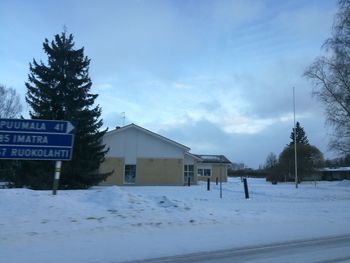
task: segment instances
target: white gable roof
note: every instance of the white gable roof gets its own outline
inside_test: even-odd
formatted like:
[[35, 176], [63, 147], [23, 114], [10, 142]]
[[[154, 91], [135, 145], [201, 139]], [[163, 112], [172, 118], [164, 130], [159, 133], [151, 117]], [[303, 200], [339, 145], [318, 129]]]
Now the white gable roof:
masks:
[[129, 129], [135, 129], [140, 131], [144, 133], [152, 136], [158, 139], [175, 146], [187, 152], [191, 149], [190, 148], [186, 146], [167, 138], [163, 136], [158, 134], [132, 123], [123, 127], [118, 128], [108, 132], [103, 136], [108, 137], [114, 134], [119, 133], [120, 133]]

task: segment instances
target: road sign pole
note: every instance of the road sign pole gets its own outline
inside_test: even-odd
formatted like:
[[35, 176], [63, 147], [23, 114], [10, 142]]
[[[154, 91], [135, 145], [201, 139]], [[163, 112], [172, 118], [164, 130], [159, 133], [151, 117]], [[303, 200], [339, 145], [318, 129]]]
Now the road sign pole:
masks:
[[56, 195], [59, 183], [60, 176], [61, 170], [62, 161], [56, 161], [55, 167], [55, 171], [53, 187], [53, 195]]

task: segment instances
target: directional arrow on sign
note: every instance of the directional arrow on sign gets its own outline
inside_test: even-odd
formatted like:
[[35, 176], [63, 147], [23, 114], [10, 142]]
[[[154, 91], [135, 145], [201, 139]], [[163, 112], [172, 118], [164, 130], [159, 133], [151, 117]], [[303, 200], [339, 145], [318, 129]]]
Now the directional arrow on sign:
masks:
[[75, 128], [75, 127], [71, 122], [67, 122], [67, 128], [66, 133], [70, 134]]
[[55, 133], [68, 134], [72, 132], [74, 128], [74, 126], [71, 122], [67, 121], [46, 120], [32, 119], [0, 119], [0, 131], [13, 132], [29, 132], [36, 133], [34, 132], [43, 133]]

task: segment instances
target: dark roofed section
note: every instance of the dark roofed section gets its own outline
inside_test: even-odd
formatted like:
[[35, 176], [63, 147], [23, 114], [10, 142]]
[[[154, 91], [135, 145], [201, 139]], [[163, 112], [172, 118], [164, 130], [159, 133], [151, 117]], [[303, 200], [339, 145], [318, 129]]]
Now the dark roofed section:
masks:
[[224, 155], [200, 155], [196, 154], [194, 155], [202, 159], [202, 163], [223, 163], [230, 164], [231, 162], [231, 161], [227, 159]]

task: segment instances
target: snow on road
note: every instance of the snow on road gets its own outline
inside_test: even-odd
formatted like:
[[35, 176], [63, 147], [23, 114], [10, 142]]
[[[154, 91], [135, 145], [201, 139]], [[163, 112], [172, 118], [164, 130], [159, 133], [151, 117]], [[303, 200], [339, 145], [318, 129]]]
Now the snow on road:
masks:
[[262, 179], [248, 179], [250, 199], [245, 199], [242, 182], [237, 177], [223, 184], [223, 199], [219, 199], [219, 187], [213, 184], [209, 193], [204, 183], [189, 187], [152, 186], [146, 187], [97, 187], [87, 190], [59, 191], [57, 196], [53, 196], [50, 191], [36, 191], [25, 189], [0, 189], [0, 256], [10, 262], [114, 262], [230, 248], [328, 236], [350, 234], [350, 181], [332, 182], [302, 183], [297, 190], [292, 183], [273, 185]]
[[145, 260], [129, 261], [129, 263], [182, 263], [186, 262], [207, 263], [230, 263], [234, 262], [259, 263], [297, 263], [295, 262], [321, 263], [350, 262], [350, 235], [343, 236], [313, 239], [312, 240], [292, 241], [259, 246], [250, 246], [242, 248], [206, 252], [194, 253], [169, 257], [154, 258]]

